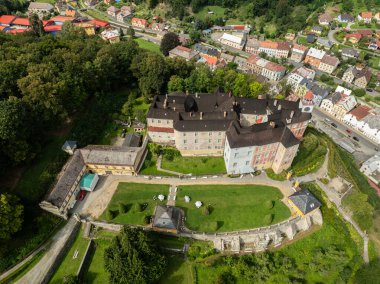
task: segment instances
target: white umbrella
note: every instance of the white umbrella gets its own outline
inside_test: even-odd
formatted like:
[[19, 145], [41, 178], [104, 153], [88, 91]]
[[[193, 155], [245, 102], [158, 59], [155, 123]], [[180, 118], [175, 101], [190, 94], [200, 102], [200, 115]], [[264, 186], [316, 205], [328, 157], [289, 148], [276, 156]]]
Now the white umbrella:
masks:
[[160, 194], [158, 197], [159, 200], [162, 201], [165, 199], [164, 195]]
[[196, 201], [195, 204], [196, 207], [199, 208], [202, 206], [202, 202], [200, 201]]
[[185, 202], [188, 203], [190, 202], [190, 197], [186, 195], [184, 198]]

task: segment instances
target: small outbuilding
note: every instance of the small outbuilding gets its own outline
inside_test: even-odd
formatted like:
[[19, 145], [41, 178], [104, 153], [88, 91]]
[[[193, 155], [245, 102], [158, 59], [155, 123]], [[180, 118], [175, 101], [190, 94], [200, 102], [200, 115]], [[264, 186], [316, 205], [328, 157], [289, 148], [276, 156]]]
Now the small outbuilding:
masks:
[[99, 180], [99, 178], [98, 174], [86, 173], [82, 178], [80, 184], [80, 188], [81, 190], [92, 191], [94, 190]]
[[155, 208], [154, 217], [152, 225], [153, 230], [158, 231], [166, 232], [177, 233], [180, 227], [182, 216], [183, 218], [183, 213], [181, 209], [177, 207], [169, 206], [165, 206], [157, 205]]
[[132, 127], [134, 130], [134, 132], [142, 132], [144, 131], [146, 126], [145, 123], [143, 123], [139, 121], [134, 121]]
[[317, 209], [321, 206], [321, 204], [315, 196], [307, 189], [302, 189], [288, 197], [288, 201], [291, 207], [294, 208], [297, 213], [302, 217]]
[[66, 152], [71, 155], [73, 155], [74, 152], [77, 148], [77, 143], [78, 142], [74, 141], [67, 140], [62, 147], [62, 150]]

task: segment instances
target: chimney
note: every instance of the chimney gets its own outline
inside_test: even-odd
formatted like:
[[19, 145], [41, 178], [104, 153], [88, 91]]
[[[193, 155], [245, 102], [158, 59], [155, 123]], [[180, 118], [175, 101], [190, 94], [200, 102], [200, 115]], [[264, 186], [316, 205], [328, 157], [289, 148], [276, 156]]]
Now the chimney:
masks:
[[276, 125], [274, 121], [271, 121], [269, 124], [271, 128], [275, 128]]
[[200, 112], [200, 120], [204, 119], [203, 118], [203, 112]]
[[290, 118], [293, 118], [294, 114], [294, 110], [292, 110], [290, 114]]
[[281, 104], [278, 105], [278, 109], [280, 112], [281, 108]]
[[175, 103], [175, 99], [173, 99], [173, 103]]
[[224, 118], [228, 117], [227, 116], [227, 112], [225, 110], [224, 112]]
[[277, 100], [274, 100], [274, 106], [277, 106]]
[[195, 95], [196, 97], [197, 99], [198, 97], [198, 93], [197, 91]]

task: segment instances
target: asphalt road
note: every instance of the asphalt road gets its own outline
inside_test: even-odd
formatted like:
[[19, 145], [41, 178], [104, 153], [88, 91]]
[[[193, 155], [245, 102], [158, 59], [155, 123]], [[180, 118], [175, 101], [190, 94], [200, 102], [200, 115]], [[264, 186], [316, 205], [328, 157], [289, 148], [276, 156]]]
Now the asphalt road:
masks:
[[[363, 162], [372, 156], [377, 152], [374, 148], [380, 148], [380, 146], [362, 134], [361, 132], [351, 128], [345, 124], [341, 121], [336, 119], [318, 108], [313, 109], [312, 117], [315, 126], [320, 129], [333, 139], [336, 143], [341, 141], [348, 145], [356, 151], [353, 154], [358, 164]], [[359, 141], [355, 141], [352, 137], [358, 137]], [[337, 127], [332, 126], [331, 123], [334, 123]], [[347, 129], [351, 131], [351, 134], [346, 131]], [[328, 122], [325, 120], [327, 119], [331, 120]]]

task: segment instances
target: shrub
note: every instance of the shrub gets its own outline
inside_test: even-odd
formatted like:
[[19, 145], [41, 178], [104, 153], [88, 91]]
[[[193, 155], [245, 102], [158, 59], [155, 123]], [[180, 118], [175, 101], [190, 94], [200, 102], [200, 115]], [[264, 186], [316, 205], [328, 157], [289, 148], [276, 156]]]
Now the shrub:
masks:
[[127, 211], [127, 206], [125, 204], [121, 203], [119, 203], [119, 213], [122, 214], [126, 213]]
[[330, 180], [327, 178], [320, 178], [319, 180], [324, 184], [328, 184]]
[[208, 158], [206, 157], [202, 157], [201, 160], [204, 165], [208, 160]]
[[107, 219], [110, 220], [114, 219], [116, 215], [115, 212], [116, 211], [113, 211], [109, 209], [108, 208], [106, 215]]
[[265, 202], [265, 204], [266, 208], [271, 209], [274, 207], [274, 201], [273, 200], [269, 200]]
[[136, 212], [142, 212], [142, 207], [140, 203], [135, 203], [133, 206], [133, 211]]
[[208, 206], [206, 206], [203, 211], [203, 213], [206, 217], [207, 216], [210, 214]]
[[264, 218], [264, 222], [265, 224], [270, 225], [272, 222], [274, 218], [274, 215], [272, 214], [267, 214]]
[[148, 225], [149, 223], [150, 225], [151, 217], [153, 216], [147, 215], [144, 217], [144, 224]]

